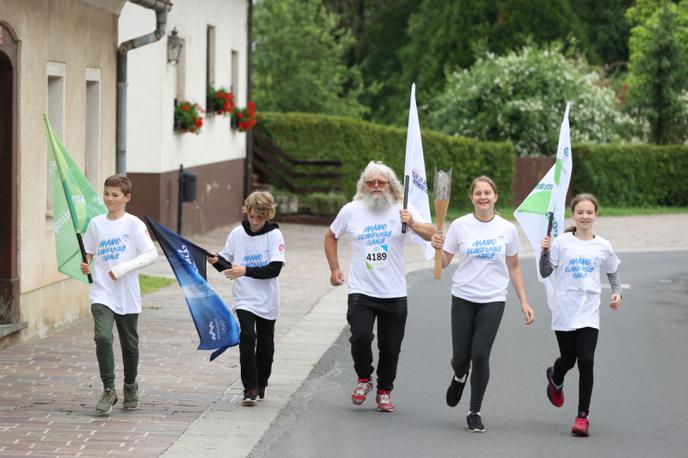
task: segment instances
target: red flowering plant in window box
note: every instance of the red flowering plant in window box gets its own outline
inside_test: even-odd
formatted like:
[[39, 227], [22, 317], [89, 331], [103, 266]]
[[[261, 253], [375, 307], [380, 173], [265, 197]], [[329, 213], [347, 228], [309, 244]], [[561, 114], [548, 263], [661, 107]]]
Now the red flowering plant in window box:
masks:
[[199, 105], [188, 101], [181, 101], [176, 104], [174, 114], [174, 130], [184, 133], [190, 132], [198, 134], [203, 124], [203, 119], [200, 115], [203, 111]]
[[236, 108], [234, 95], [230, 92], [223, 88], [216, 89], [212, 86], [208, 86], [206, 94], [206, 113], [213, 113], [225, 115], [231, 115]]
[[249, 101], [246, 108], [242, 109], [236, 108], [231, 116], [233, 116], [232, 125], [237, 128], [242, 132], [250, 131], [255, 126], [256, 122], [256, 116], [255, 105], [253, 101]]

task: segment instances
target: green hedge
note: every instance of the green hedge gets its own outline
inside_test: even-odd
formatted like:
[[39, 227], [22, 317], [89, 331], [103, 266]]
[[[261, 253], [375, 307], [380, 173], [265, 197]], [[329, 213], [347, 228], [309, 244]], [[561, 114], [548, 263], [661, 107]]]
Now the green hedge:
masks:
[[590, 192], [596, 195], [603, 207], [607, 205], [620, 207], [639, 206], [688, 206], [688, 180], [685, 175], [688, 170], [688, 146], [684, 145], [615, 145], [573, 145], [573, 166], [572, 185], [574, 194], [581, 192]]
[[[263, 113], [258, 116], [256, 129], [270, 137], [286, 151], [296, 157], [315, 159], [338, 159], [342, 161], [342, 190], [349, 198], [355, 194], [355, 185], [363, 169], [370, 160], [382, 161], [394, 169], [402, 182], [406, 140], [406, 129], [379, 125], [349, 118], [299, 113]], [[452, 206], [468, 206], [468, 187], [474, 177], [485, 174], [494, 179], [498, 186], [501, 200], [506, 203], [511, 202], [515, 152], [513, 146], [507, 143], [484, 142], [466, 138], [449, 136], [423, 129], [422, 134], [424, 154], [429, 190], [433, 190], [434, 167], [445, 170], [453, 166]]]

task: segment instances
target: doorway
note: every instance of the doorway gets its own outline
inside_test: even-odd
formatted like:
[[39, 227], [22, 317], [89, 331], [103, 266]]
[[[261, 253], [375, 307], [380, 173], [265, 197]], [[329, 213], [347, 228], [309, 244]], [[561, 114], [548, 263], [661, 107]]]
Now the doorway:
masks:
[[10, 325], [19, 322], [19, 284], [17, 264], [18, 240], [17, 208], [18, 196], [16, 119], [17, 113], [17, 80], [16, 76], [18, 40], [11, 27], [5, 21], [0, 21], [0, 325]]

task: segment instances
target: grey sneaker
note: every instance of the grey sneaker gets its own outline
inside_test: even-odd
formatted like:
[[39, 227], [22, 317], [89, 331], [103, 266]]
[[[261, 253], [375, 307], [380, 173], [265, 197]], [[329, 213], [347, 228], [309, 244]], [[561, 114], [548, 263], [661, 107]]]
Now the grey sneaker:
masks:
[[96, 405], [96, 412], [103, 414], [107, 414], [111, 412], [112, 406], [116, 404], [118, 399], [117, 394], [114, 388], [105, 388], [101, 396]]
[[139, 401], [138, 396], [138, 383], [134, 382], [133, 384], [124, 384], [124, 388], [123, 390], [124, 394], [123, 407], [125, 409], [137, 409]]

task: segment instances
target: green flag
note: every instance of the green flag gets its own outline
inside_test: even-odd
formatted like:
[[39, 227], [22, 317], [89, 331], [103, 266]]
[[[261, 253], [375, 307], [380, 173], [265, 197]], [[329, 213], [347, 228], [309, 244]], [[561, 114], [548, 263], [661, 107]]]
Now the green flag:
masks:
[[82, 173], [52, 129], [48, 116], [44, 114], [48, 147], [48, 169], [50, 176], [53, 207], [54, 227], [58, 270], [63, 273], [85, 283], [88, 283], [87, 277], [81, 273], [80, 264], [82, 257], [82, 252], [80, 248], [80, 236], [86, 229], [91, 219], [97, 215], [104, 214], [107, 210], [99, 196]]

